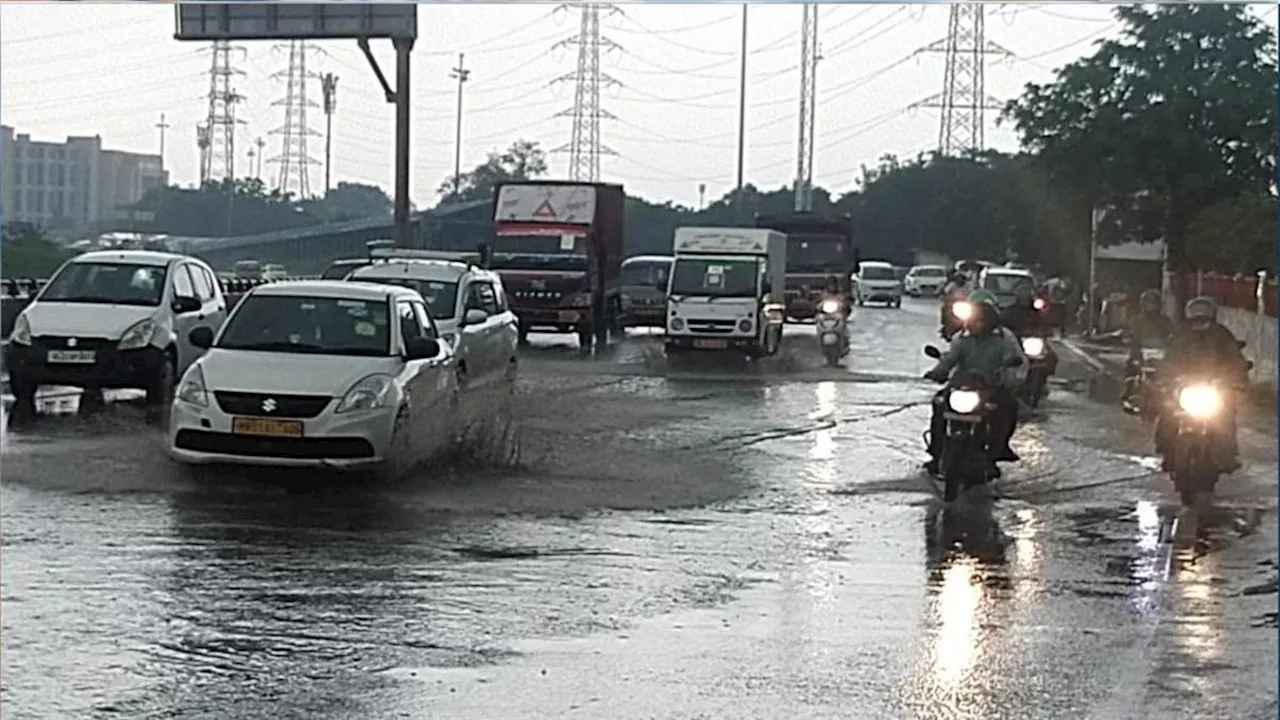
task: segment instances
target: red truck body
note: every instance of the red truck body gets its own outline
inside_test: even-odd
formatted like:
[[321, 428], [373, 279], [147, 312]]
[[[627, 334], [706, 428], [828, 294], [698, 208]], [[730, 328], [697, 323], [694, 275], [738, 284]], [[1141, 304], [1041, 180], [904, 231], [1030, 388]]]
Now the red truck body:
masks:
[[828, 217], [806, 212], [775, 215], [756, 215], [755, 227], [775, 230], [787, 234], [786, 275], [786, 316], [798, 319], [807, 319], [815, 316], [827, 278], [833, 276], [839, 279], [844, 294], [848, 297], [852, 296], [851, 275], [858, 263], [858, 251], [855, 247], [852, 218], [848, 215]]
[[499, 184], [494, 193], [494, 235], [489, 265], [501, 275], [511, 307], [520, 320], [522, 342], [531, 329], [576, 332], [584, 348], [594, 341], [606, 343], [610, 329], [619, 330], [621, 321], [621, 272], [625, 202], [625, 193], [622, 185], [563, 181], [523, 181]]

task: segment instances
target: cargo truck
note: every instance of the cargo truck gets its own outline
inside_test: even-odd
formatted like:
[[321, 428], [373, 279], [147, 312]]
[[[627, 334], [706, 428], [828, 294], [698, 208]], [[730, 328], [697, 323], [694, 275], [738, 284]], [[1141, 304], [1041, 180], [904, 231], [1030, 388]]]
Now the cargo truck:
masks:
[[674, 260], [667, 290], [666, 350], [669, 355], [689, 351], [732, 351], [755, 357], [774, 355], [780, 346], [783, 326], [782, 292], [786, 282], [786, 236], [776, 231], [753, 228], [696, 228], [677, 228], [674, 238]]
[[756, 215], [755, 227], [774, 230], [785, 234], [787, 238], [786, 299], [786, 316], [798, 320], [815, 318], [827, 277], [837, 277], [845, 295], [852, 302], [851, 276], [860, 259], [854, 244], [852, 220], [850, 216], [821, 216], [809, 211], [776, 215]]
[[509, 304], [519, 319], [519, 340], [524, 345], [531, 329], [577, 333], [581, 349], [590, 349], [594, 343], [607, 344], [611, 331], [617, 338], [622, 336], [621, 265], [623, 257], [623, 238], [625, 195], [622, 185], [560, 181], [526, 181], [500, 184], [495, 190], [493, 211], [494, 237], [488, 252], [488, 265], [502, 276]]

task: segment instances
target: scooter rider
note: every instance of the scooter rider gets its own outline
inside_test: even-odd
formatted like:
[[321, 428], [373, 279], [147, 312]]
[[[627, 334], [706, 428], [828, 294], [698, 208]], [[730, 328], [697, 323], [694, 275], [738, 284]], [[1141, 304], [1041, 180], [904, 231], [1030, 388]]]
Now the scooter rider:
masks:
[[[1218, 308], [1215, 301], [1207, 297], [1197, 297], [1187, 302], [1184, 308], [1186, 323], [1173, 337], [1160, 370], [1160, 376], [1171, 378], [1192, 374], [1199, 374], [1243, 384], [1247, 383], [1249, 364], [1242, 354], [1238, 341], [1228, 328], [1217, 321]], [[1226, 473], [1239, 468], [1235, 404], [1228, 395], [1224, 410], [1225, 428], [1222, 467]], [[1157, 453], [1168, 459], [1177, 426], [1170, 416], [1169, 407], [1165, 406], [1161, 410], [1156, 422], [1155, 443]]]
[[[1020, 459], [1008, 444], [1018, 423], [1018, 403], [1011, 388], [1016, 387], [1017, 381], [1010, 369], [1012, 359], [1017, 358], [1026, 363], [1019, 344], [1010, 332], [998, 326], [999, 311], [995, 297], [988, 292], [978, 291], [968, 297], [974, 308], [973, 317], [967, 322], [967, 331], [956, 339], [947, 352], [924, 377], [935, 382], [946, 382], [954, 371], [973, 373], [983, 378], [992, 391], [991, 400], [995, 406], [989, 421], [992, 433], [990, 450], [993, 462], [1013, 462]], [[937, 475], [945, 428], [942, 403], [934, 402], [930, 428], [928, 453], [931, 459], [925, 463], [925, 470]]]
[[1176, 324], [1161, 310], [1162, 300], [1160, 292], [1154, 289], [1149, 289], [1142, 292], [1139, 298], [1139, 315], [1126, 327], [1124, 335], [1130, 347], [1122, 402], [1131, 402], [1141, 386], [1140, 380], [1144, 361], [1142, 350], [1147, 348], [1167, 349], [1176, 331]]
[[953, 306], [958, 302], [967, 300], [969, 294], [968, 279], [967, 275], [959, 271], [953, 271], [944, 285], [939, 289], [938, 294], [942, 299], [940, 310], [941, 336], [950, 342], [951, 337], [962, 328], [964, 321], [955, 317], [953, 313]]
[[831, 275], [826, 278], [822, 295], [819, 306], [820, 308], [829, 300], [833, 300], [840, 303], [844, 313], [847, 317], [852, 311], [851, 303], [847, 302], [847, 297], [840, 285], [840, 281], [837, 276]]

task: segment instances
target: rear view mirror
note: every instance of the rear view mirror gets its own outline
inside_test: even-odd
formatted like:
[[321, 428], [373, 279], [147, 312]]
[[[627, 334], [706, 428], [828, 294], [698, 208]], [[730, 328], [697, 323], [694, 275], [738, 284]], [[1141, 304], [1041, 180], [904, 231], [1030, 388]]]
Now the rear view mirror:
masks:
[[472, 325], [484, 323], [489, 317], [489, 313], [482, 309], [476, 308], [472, 308], [465, 311], [463, 319], [463, 324], [468, 325]]
[[195, 347], [204, 350], [212, 347], [214, 340], [214, 334], [212, 329], [206, 326], [199, 326], [190, 331], [188, 337], [189, 342]]
[[942, 358], [942, 353], [938, 348], [932, 345], [926, 345], [924, 348], [924, 354], [936, 360]]
[[422, 360], [435, 357], [440, 351], [440, 344], [437, 340], [430, 338], [413, 338], [406, 343], [406, 360]]
[[172, 308], [175, 313], [180, 314], [195, 312], [199, 311], [202, 307], [201, 301], [193, 297], [183, 296], [176, 296], [173, 301]]

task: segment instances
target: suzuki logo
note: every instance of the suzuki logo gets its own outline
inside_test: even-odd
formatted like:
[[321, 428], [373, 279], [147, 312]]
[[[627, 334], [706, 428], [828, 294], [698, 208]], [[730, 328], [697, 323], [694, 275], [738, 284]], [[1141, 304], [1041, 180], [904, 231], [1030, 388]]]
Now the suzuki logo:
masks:
[[277, 407], [277, 402], [272, 398], [267, 398], [262, 402], [261, 407], [264, 412], [270, 413], [275, 411]]
[[66, 342], [67, 347], [71, 347], [72, 348], [76, 347], [78, 342], [76, 338], [68, 338]]

